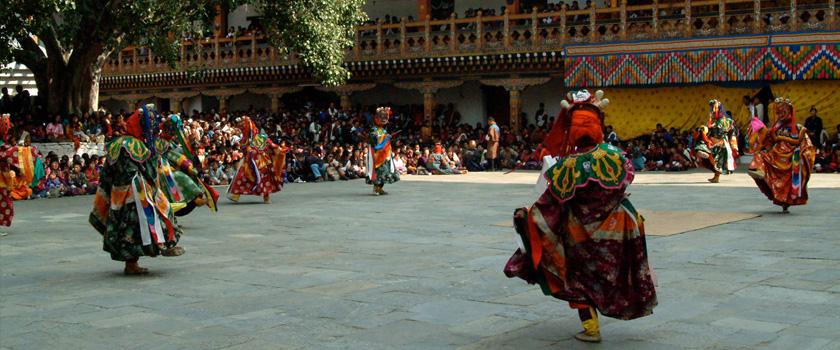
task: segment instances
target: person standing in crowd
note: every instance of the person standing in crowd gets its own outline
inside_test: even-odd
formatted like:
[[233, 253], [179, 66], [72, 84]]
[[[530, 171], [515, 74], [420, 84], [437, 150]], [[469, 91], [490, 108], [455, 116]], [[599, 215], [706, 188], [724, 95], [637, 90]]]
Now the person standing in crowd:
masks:
[[241, 141], [244, 157], [240, 162], [237, 172], [228, 189], [228, 198], [234, 202], [238, 202], [242, 194], [249, 195], [262, 195], [264, 203], [270, 203], [270, 194], [281, 191], [285, 175], [286, 155], [286, 150], [276, 145], [268, 139], [267, 135], [260, 133], [255, 125], [248, 116], [242, 116], [240, 126], [243, 135]]
[[753, 99], [753, 106], [755, 111], [754, 112], [756, 116], [766, 124], [769, 124], [769, 120], [768, 116], [765, 112], [765, 107], [763, 103], [761, 101], [758, 96], [754, 96]]
[[614, 130], [612, 125], [607, 125], [606, 128], [606, 142], [614, 146], [618, 147], [620, 144], [620, 142], [616, 132]]
[[3, 87], [1, 91], [2, 91], [2, 96], [0, 96], [0, 113], [8, 113], [12, 112], [13, 102], [12, 98], [10, 95], [7, 87]]
[[501, 133], [499, 126], [496, 123], [494, 118], [490, 117], [488, 120], [488, 131], [486, 136], [487, 144], [487, 158], [489, 165], [490, 171], [495, 171], [500, 169], [500, 165], [498, 160], [499, 150], [499, 145]]
[[539, 284], [545, 294], [568, 302], [570, 307], [577, 310], [583, 329], [575, 338], [584, 342], [601, 342], [601, 335], [598, 314], [624, 320], [634, 319], [652, 314], [657, 301], [652, 272], [648, 262], [643, 218], [628, 200], [626, 192], [634, 177], [633, 167], [620, 149], [604, 142], [603, 124], [604, 116], [603, 108], [608, 104], [601, 91], [591, 94], [586, 90], [569, 93], [559, 117], [543, 144], [546, 153], [558, 160], [542, 174], [546, 182], [540, 182], [545, 188], [538, 200], [529, 208], [515, 209], [513, 220], [518, 239], [519, 247], [508, 262], [504, 270], [508, 278], [519, 277], [531, 284]]
[[399, 181], [400, 177], [394, 165], [391, 144], [392, 137], [385, 128], [389, 121], [391, 115], [391, 111], [390, 107], [378, 107], [373, 118], [374, 125], [371, 128], [369, 135], [369, 149], [367, 153], [366, 176], [366, 183], [372, 185], [374, 195], [387, 195], [388, 193], [383, 190], [384, 185], [394, 183]]
[[203, 182], [200, 176], [200, 171], [196, 168], [199, 163], [183, 132], [183, 124], [177, 115], [172, 114], [162, 122], [160, 137], [156, 140], [155, 147], [160, 159], [158, 167], [159, 178], [163, 191], [170, 203], [178, 203], [184, 207], [175, 211], [176, 216], [184, 216], [190, 213], [194, 208], [206, 205], [213, 212], [217, 211], [216, 205], [219, 195], [217, 191]]
[[125, 262], [124, 274], [135, 275], [148, 273], [148, 269], [139, 266], [139, 257], [144, 256], [154, 257], [160, 255], [169, 257], [184, 255], [184, 248], [177, 246], [182, 232], [176, 221], [173, 208], [160, 188], [157, 171], [158, 157], [154, 147], [157, 117], [153, 105], [147, 105], [131, 114], [126, 124], [126, 136], [116, 138], [106, 145], [106, 153], [107, 161], [100, 174], [100, 184], [95, 195], [93, 209], [89, 217], [89, 222], [103, 237], [103, 250], [110, 253], [112, 260]]
[[816, 150], [807, 134], [807, 129], [801, 125], [797, 124], [794, 114], [794, 108], [790, 100], [785, 98], [776, 98], [774, 109], [776, 116], [776, 121], [770, 129], [762, 128], [759, 144], [759, 149], [749, 167], [749, 174], [755, 181], [761, 192], [765, 194], [774, 204], [782, 207], [784, 213], [788, 213], [788, 208], [793, 205], [805, 205], [808, 199], [807, 186], [814, 164]]
[[812, 105], [809, 111], [810, 115], [805, 121], [804, 126], [811, 141], [817, 148], [821, 148], [827, 140], [822, 139], [823, 126], [823, 122], [821, 118], [817, 115], [817, 108]]
[[717, 100], [709, 100], [710, 111], [709, 118], [706, 125], [698, 128], [697, 142], [695, 146], [695, 155], [701, 165], [712, 171], [715, 175], [707, 181], [714, 183], [718, 183], [722, 172], [727, 171], [729, 174], [735, 170], [735, 159], [738, 153], [738, 149], [736, 133], [736, 127], [733, 119], [725, 112], [723, 104]]
[[542, 128], [544, 128], [546, 125], [548, 117], [547, 113], [545, 111], [545, 106], [543, 102], [541, 102], [540, 101], [538, 110], [535, 113], [535, 120], [537, 127]]

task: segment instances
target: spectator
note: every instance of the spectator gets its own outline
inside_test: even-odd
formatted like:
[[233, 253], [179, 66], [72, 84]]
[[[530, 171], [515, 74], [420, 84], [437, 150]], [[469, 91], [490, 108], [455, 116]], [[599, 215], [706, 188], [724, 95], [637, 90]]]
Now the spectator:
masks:
[[606, 133], [605, 141], [610, 144], [614, 146], [619, 146], [619, 139], [616, 132], [614, 130], [612, 125], [607, 125], [606, 128], [605, 135]]
[[209, 181], [210, 185], [228, 185], [230, 178], [224, 171], [224, 169], [220, 166], [217, 160], [212, 161], [209, 173]]
[[69, 189], [67, 193], [68, 194], [73, 196], [89, 194], [88, 183], [87, 179], [84, 172], [82, 171], [82, 167], [81, 163], [73, 163], [72, 171], [68, 178]]
[[811, 106], [810, 111], [810, 115], [805, 121], [804, 125], [807, 130], [808, 135], [813, 143], [818, 149], [822, 147], [828, 141], [827, 139], [823, 140], [822, 136], [823, 128], [823, 123], [821, 118], [817, 114], [817, 109], [815, 106]]
[[49, 140], [54, 142], [63, 141], [65, 140], [64, 135], [64, 128], [62, 124], [60, 115], [56, 115], [54, 121], [48, 124], [46, 129], [46, 133]]
[[64, 185], [59, 178], [58, 173], [52, 172], [48, 175], [48, 179], [46, 182], [46, 186], [47, 194], [49, 198], [57, 198], [63, 196], [65, 190]]

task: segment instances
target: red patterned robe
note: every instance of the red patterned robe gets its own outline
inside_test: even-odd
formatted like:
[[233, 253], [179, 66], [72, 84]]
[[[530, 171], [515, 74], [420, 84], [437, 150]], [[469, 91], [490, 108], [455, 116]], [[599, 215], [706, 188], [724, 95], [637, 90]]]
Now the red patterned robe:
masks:
[[791, 126], [778, 123], [772, 130], [763, 129], [758, 143], [761, 150], [755, 153], [750, 168], [764, 172], [764, 178], [753, 177], [760, 190], [775, 204], [781, 206], [806, 204], [808, 199], [807, 186], [816, 156], [815, 149], [808, 136], [806, 130], [802, 125], [796, 124], [796, 130], [792, 130]]
[[286, 163], [285, 159], [286, 155], [285, 150], [271, 142], [265, 134], [258, 134], [252, 139], [243, 152], [245, 156], [241, 160], [236, 174], [228, 190], [229, 195], [258, 195], [267, 196], [272, 193], [281, 191], [284, 180]]
[[[589, 151], [570, 155], [561, 159], [544, 173], [549, 187], [527, 212], [526, 217], [514, 217], [514, 223], [521, 239], [521, 248], [514, 255], [505, 270], [509, 277], [515, 276], [540, 285], [544, 293], [569, 302], [575, 308], [594, 307], [603, 315], [620, 319], [633, 319], [651, 314], [657, 302], [651, 269], [648, 264], [643, 220], [627, 198], [625, 191], [634, 178], [632, 165], [617, 148], [608, 144], [601, 144]], [[517, 271], [511, 271], [511, 265], [520, 265]]]

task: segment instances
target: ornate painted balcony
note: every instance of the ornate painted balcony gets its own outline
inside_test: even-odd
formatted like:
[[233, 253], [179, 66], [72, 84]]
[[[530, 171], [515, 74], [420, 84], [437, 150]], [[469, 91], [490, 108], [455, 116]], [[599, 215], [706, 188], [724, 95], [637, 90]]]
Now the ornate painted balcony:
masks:
[[[620, 7], [567, 10], [549, 13], [507, 14], [503, 16], [421, 21], [387, 25], [383, 24], [357, 27], [354, 47], [347, 52], [347, 64], [354, 73], [373, 69], [392, 60], [407, 60], [411, 62], [438, 61], [442, 58], [453, 59], [467, 65], [477, 56], [494, 56], [516, 54], [540, 55], [561, 52], [567, 45], [698, 38], [713, 42], [715, 37], [739, 35], [831, 30], [837, 28], [838, 14], [834, 0], [798, 4], [793, 0], [788, 8], [773, 7], [774, 2], [754, 0], [716, 0], [661, 3], [655, 1], [650, 5], [628, 6], [624, 0]], [[281, 54], [262, 37], [250, 37], [201, 39], [184, 41], [175, 69], [148, 49], [129, 47], [112, 56], [104, 68], [103, 88], [117, 87], [120, 81], [135, 80], [139, 74], [146, 80], [162, 79], [174, 72], [185, 77], [196, 71], [236, 69], [239, 74], [262, 74], [275, 71], [286, 77], [304, 78], [307, 74], [298, 66], [294, 55], [288, 57]]]

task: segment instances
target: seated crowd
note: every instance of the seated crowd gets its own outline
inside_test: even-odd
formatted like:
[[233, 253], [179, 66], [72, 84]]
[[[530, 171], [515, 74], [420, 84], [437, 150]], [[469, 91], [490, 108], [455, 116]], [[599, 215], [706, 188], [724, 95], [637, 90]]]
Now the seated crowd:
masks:
[[[233, 112], [195, 111], [185, 117], [185, 135], [196, 150], [204, 178], [210, 185], [226, 185], [235, 175], [238, 161], [242, 158], [241, 132], [237, 127], [237, 117], [250, 115], [263, 132], [276, 143], [287, 149], [287, 182], [311, 182], [349, 180], [366, 177], [367, 131], [375, 107], [358, 107], [348, 111], [339, 110], [332, 104], [325, 108], [315, 108], [307, 104], [277, 113], [253, 110]], [[487, 126], [480, 123], [474, 125], [462, 123], [460, 113], [451, 105], [436, 108], [430, 142], [422, 142], [423, 120], [422, 105], [395, 106], [389, 129], [393, 134], [392, 142], [396, 166], [402, 174], [423, 175], [445, 175], [490, 170], [486, 138]], [[30, 114], [14, 118], [13, 138], [21, 144], [55, 141], [90, 142], [101, 143], [125, 133], [126, 110], [115, 114], [103, 113], [63, 116], [48, 116], [49, 123], [36, 122]], [[605, 140], [624, 149], [637, 171], [681, 171], [696, 167], [693, 151], [695, 136], [692, 132], [659, 126], [651, 134], [621, 142], [611, 126], [606, 127]], [[60, 156], [50, 153], [41, 156], [47, 176], [33, 189], [33, 198], [80, 195], [94, 193], [105, 157], [93, 155]], [[536, 124], [530, 124], [516, 134], [506, 126], [501, 127], [498, 162], [502, 169], [541, 169], [540, 145], [555, 120], [541, 107], [536, 114]], [[835, 135], [818, 146], [815, 172], [840, 172], [840, 139]]]

